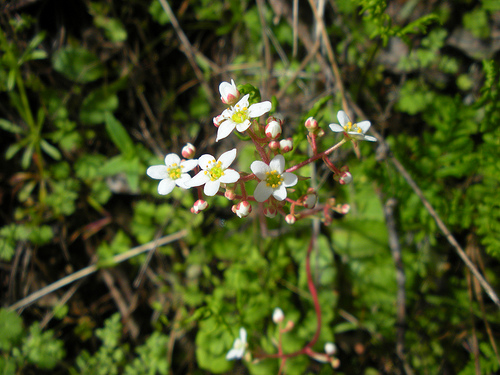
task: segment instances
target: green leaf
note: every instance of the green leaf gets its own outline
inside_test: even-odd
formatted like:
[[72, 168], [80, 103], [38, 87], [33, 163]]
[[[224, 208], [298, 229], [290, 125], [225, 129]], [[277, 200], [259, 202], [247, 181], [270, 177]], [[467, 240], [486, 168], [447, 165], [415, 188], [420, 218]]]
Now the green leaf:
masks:
[[4, 130], [12, 133], [19, 134], [23, 132], [22, 128], [20, 126], [13, 123], [5, 119], [0, 119], [0, 128]]
[[114, 112], [118, 107], [119, 101], [115, 91], [106, 86], [104, 86], [90, 92], [84, 100], [81, 107], [80, 114], [80, 120], [86, 124], [99, 124], [105, 122], [105, 116], [107, 112]]
[[121, 152], [127, 156], [131, 156], [135, 154], [134, 147], [133, 143], [127, 132], [121, 123], [114, 117], [112, 113], [106, 111], [105, 118], [106, 130], [111, 138], [114, 144], [119, 148]]
[[95, 15], [94, 22], [97, 27], [104, 29], [107, 38], [112, 42], [124, 42], [127, 38], [127, 33], [123, 25], [119, 19], [106, 17], [99, 15]]
[[52, 59], [54, 69], [64, 75], [69, 79], [79, 83], [85, 83], [94, 81], [100, 78], [104, 75], [105, 69], [101, 62], [94, 54], [82, 47], [75, 47], [69, 46], [56, 51]]
[[50, 156], [54, 159], [56, 160], [60, 160], [61, 158], [61, 154], [58, 149], [43, 139], [40, 140], [40, 145], [43, 150]]
[[2, 308], [0, 311], [0, 332], [3, 332], [0, 336], [0, 350], [7, 351], [20, 340], [23, 332], [23, 321], [15, 312], [7, 310]]
[[34, 150], [34, 146], [33, 143], [30, 143], [25, 150], [25, 151], [22, 157], [21, 165], [23, 169], [27, 169], [31, 163], [31, 158]]

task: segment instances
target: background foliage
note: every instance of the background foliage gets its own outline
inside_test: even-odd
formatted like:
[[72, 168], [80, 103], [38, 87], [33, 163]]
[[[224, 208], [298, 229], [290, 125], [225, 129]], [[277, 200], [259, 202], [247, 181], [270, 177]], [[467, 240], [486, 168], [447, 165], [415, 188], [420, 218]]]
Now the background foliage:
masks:
[[[156, 195], [156, 182], [147, 178], [144, 170], [191, 141], [199, 152], [219, 155], [230, 144], [241, 146], [234, 136], [219, 150], [211, 118], [221, 111], [217, 88], [223, 79], [259, 86], [262, 98], [279, 104], [277, 110], [285, 116], [285, 135], [295, 138], [294, 160], [303, 161], [307, 153], [303, 121], [312, 114], [326, 131], [321, 147], [332, 145], [334, 135], [327, 128], [342, 107], [342, 97], [331, 71], [325, 42], [309, 63], [303, 65], [321, 29], [308, 3], [300, 0], [298, 17], [293, 17], [291, 1], [194, 0], [170, 3], [175, 21], [158, 1], [76, 1], [38, 0], [29, 2], [13, 1], [0, 5], [0, 141], [2, 147], [0, 177], [0, 264], [2, 307], [0, 311], [0, 373], [169, 374], [227, 373], [276, 374], [280, 364], [272, 359], [253, 364], [226, 361], [225, 356], [242, 325], [250, 334], [250, 348], [275, 352], [276, 329], [271, 320], [272, 309], [279, 305], [296, 327], [284, 337], [284, 351], [299, 350], [316, 332], [314, 310], [307, 289], [304, 260], [311, 234], [318, 237], [312, 264], [324, 318], [317, 350], [327, 341], [334, 341], [339, 349], [339, 374], [421, 373], [426, 374], [491, 374], [500, 368], [497, 346], [500, 321], [497, 308], [477, 285], [420, 200], [390, 160], [394, 156], [405, 167], [461, 245], [495, 290], [499, 290], [500, 222], [499, 64], [500, 5], [494, 0], [425, 1], [339, 0], [324, 2], [323, 18], [350, 106], [359, 106], [390, 147], [362, 144], [360, 160], [346, 146], [335, 155], [335, 160], [346, 160], [355, 179], [352, 185], [339, 187], [319, 164], [316, 173], [321, 196], [351, 204], [351, 212], [315, 233], [309, 220], [290, 226], [278, 219], [268, 222], [268, 232], [263, 234], [257, 216], [241, 220], [234, 216], [226, 199], [214, 198], [208, 211], [195, 216], [189, 212], [196, 195], [177, 189], [166, 198]], [[99, 272], [14, 311], [8, 308], [18, 300], [90, 264], [98, 264]], [[117, 265], [112, 258], [139, 245], [186, 228], [188, 233], [183, 239]], [[335, 370], [303, 356], [287, 361], [286, 374], [329, 374]], [[395, 262], [389, 246], [388, 229], [396, 229], [403, 262]], [[389, 228], [384, 209], [389, 198], [397, 200], [394, 228]], [[250, 149], [240, 149], [239, 168], [247, 171], [254, 156]], [[405, 272], [405, 299], [401, 299], [397, 271]], [[406, 313], [403, 326], [398, 318], [400, 305]], [[404, 344], [403, 357], [396, 345]]]

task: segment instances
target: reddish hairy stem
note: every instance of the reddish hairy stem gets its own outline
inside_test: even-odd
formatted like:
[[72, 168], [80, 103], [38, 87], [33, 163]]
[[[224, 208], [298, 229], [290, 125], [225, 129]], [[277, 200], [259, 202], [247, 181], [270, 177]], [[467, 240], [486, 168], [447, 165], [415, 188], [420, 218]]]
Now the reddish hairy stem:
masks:
[[271, 163], [270, 162], [269, 158], [259, 141], [258, 137], [257, 136], [251, 129], [252, 128], [247, 128], [247, 132], [252, 140], [262, 160], [263, 161], [267, 164]]
[[285, 170], [285, 172], [293, 172], [304, 166], [313, 162], [328, 155], [338, 148], [346, 142], [346, 138], [343, 138], [340, 142], [329, 149], [321, 153], [317, 154], [306, 160], [300, 163]]

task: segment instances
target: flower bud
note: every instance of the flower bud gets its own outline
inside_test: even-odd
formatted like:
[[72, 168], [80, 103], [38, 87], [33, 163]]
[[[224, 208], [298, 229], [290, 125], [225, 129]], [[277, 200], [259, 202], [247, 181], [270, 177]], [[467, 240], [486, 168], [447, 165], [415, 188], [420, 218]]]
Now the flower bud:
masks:
[[272, 207], [265, 207], [263, 211], [264, 215], [269, 218], [273, 218], [275, 217], [277, 212], [276, 208]]
[[219, 115], [213, 118], [213, 122], [214, 126], [218, 128], [222, 122], [226, 120], [222, 115]]
[[275, 307], [272, 317], [272, 319], [275, 324], [279, 324], [279, 323], [283, 322], [284, 318], [284, 314], [282, 310], [278, 306], [276, 309]]
[[236, 205], [232, 205], [232, 211], [240, 218], [246, 217], [251, 213], [252, 209], [251, 204], [247, 201], [242, 201]]
[[226, 190], [224, 194], [225, 197], [229, 200], [234, 200], [236, 196], [235, 191], [231, 189], [226, 189]]
[[184, 158], [187, 159], [191, 159], [194, 157], [196, 150], [196, 149], [191, 143], [187, 143], [182, 149], [181, 153]]
[[266, 121], [266, 125], [267, 124], [272, 121], [276, 121], [281, 125], [283, 125], [284, 121], [283, 115], [280, 113], [274, 113], [273, 115], [269, 117]]
[[235, 104], [239, 98], [240, 94], [235, 85], [234, 80], [231, 80], [231, 83], [226, 82], [222, 82], [219, 87], [219, 91], [221, 95], [221, 100], [224, 104], [229, 105]]
[[276, 121], [271, 121], [266, 125], [265, 130], [266, 137], [270, 138], [271, 139], [275, 139], [279, 137], [281, 135], [282, 131], [281, 125]]
[[283, 153], [289, 152], [289, 151], [293, 150], [293, 143], [292, 138], [286, 138], [288, 139], [283, 139], [279, 142], [280, 150]]
[[278, 141], [274, 140], [273, 140], [271, 141], [270, 141], [268, 146], [269, 146], [270, 149], [274, 151], [279, 149], [280, 147], [280, 143]]
[[287, 216], [286, 214], [285, 220], [288, 224], [293, 225], [296, 221], [296, 217], [292, 214], [288, 214]]
[[317, 199], [317, 195], [315, 194], [309, 194], [305, 196], [304, 199], [303, 203], [305, 208], [314, 208], [315, 204], [316, 206]]
[[201, 199], [200, 199], [196, 201], [191, 209], [191, 212], [195, 214], [197, 214], [202, 211], [206, 209], [208, 207], [208, 203], [205, 201]]
[[350, 206], [349, 204], [345, 204], [341, 206], [339, 212], [343, 214], [347, 214], [350, 210]]
[[325, 133], [323, 129], [321, 128], [319, 128], [316, 133], [317, 136], [320, 137], [324, 136]]
[[327, 342], [324, 347], [325, 353], [330, 356], [333, 356], [336, 352], [337, 350], [335, 344], [330, 342]]
[[313, 132], [317, 130], [318, 128], [318, 124], [316, 120], [312, 117], [310, 117], [306, 120], [305, 125], [305, 127], [311, 132]]
[[346, 185], [352, 182], [353, 178], [350, 172], [348, 171], [343, 171], [339, 177], [339, 183], [343, 185], [346, 184]]

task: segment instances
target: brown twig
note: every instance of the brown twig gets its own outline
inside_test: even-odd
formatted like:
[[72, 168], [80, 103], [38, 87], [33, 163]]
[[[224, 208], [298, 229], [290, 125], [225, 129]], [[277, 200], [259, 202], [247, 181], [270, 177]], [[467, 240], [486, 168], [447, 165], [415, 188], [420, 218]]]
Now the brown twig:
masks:
[[[10, 310], [15, 310], [27, 306], [41, 298], [61, 288], [96, 272], [98, 269], [96, 263], [67, 276], [41, 289], [22, 299], [9, 307]], [[180, 239], [186, 236], [188, 232], [187, 230], [183, 230], [168, 236], [163, 237], [156, 241], [152, 241], [143, 245], [133, 248], [126, 252], [115, 256], [111, 259], [115, 263], [119, 263], [132, 258], [140, 254], [166, 244]]]

